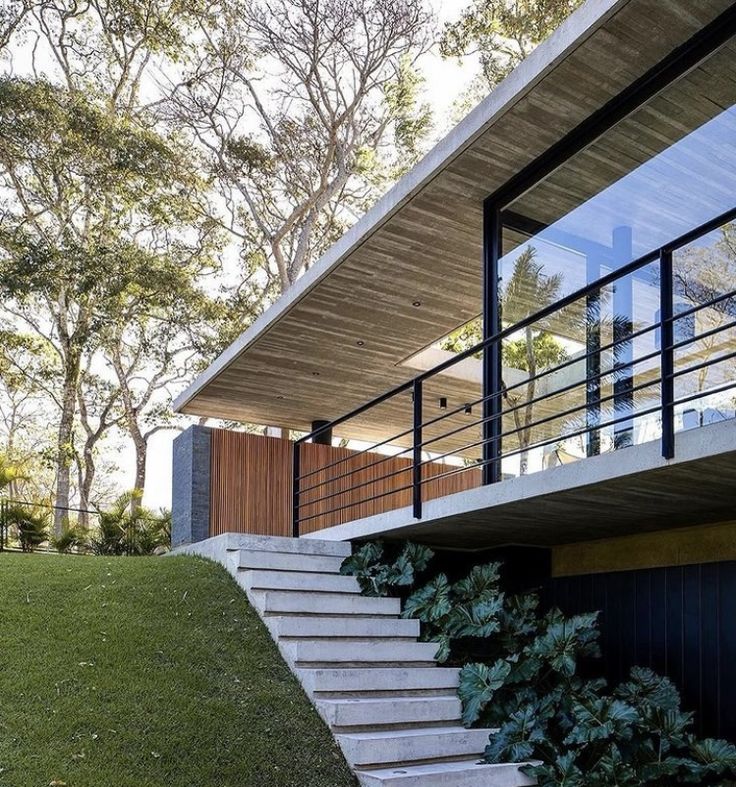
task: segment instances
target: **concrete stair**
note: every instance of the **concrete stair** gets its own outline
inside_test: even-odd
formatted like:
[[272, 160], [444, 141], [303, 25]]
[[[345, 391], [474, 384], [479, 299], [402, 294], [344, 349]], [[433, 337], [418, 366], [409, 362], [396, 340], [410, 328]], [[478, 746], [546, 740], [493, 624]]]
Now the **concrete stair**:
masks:
[[461, 704], [456, 694], [460, 670], [438, 666], [434, 659], [437, 644], [419, 642], [419, 621], [400, 618], [401, 607], [399, 599], [363, 597], [356, 579], [339, 575], [340, 565], [351, 549], [348, 543], [230, 534], [220, 552], [201, 552], [221, 560], [233, 574], [268, 627], [281, 652], [334, 735], [362, 787], [519, 787], [536, 783], [519, 773], [518, 764], [490, 765], [479, 763], [491, 730], [468, 730], [461, 725]]

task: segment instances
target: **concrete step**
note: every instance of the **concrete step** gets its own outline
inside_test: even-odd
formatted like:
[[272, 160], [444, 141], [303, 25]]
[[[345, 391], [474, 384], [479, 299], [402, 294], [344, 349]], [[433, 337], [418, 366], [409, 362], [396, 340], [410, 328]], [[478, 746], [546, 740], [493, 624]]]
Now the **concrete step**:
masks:
[[480, 757], [489, 741], [490, 729], [466, 729], [460, 726], [449, 726], [420, 729], [395, 730], [339, 734], [336, 737], [349, 764], [358, 767], [432, 760], [440, 758], [445, 759], [476, 756]]
[[339, 556], [302, 554], [303, 553], [287, 553], [241, 550], [239, 554], [239, 567], [243, 569], [256, 569], [303, 572], [314, 572], [334, 574], [338, 574], [344, 558]]
[[334, 728], [365, 727], [372, 725], [396, 725], [417, 723], [452, 722], [460, 723], [461, 713], [461, 703], [456, 695], [426, 697], [410, 696], [405, 697], [319, 700], [317, 704], [322, 716], [329, 725]]
[[354, 594], [361, 594], [360, 586], [354, 577], [335, 574], [326, 574], [303, 572], [272, 570], [253, 570], [247, 569], [239, 571], [238, 580], [246, 589], [265, 589]]
[[371, 638], [416, 639], [420, 633], [420, 625], [419, 620], [382, 617], [372, 618], [328, 616], [294, 616], [267, 618], [268, 626], [274, 635], [280, 638]]
[[282, 646], [289, 654], [297, 665], [301, 663], [372, 663], [376, 662], [401, 664], [405, 662], [434, 664], [434, 657], [438, 648], [436, 643], [376, 640], [353, 641], [331, 641], [281, 640]]
[[432, 691], [456, 689], [459, 683], [459, 670], [455, 668], [435, 667], [349, 668], [300, 669], [296, 671], [308, 693], [353, 694], [357, 695], [375, 692], [397, 692]]
[[352, 548], [349, 542], [337, 541], [330, 541], [319, 539], [297, 539], [286, 537], [228, 533], [227, 550], [241, 550], [260, 551], [309, 555], [319, 555], [345, 558], [352, 553]]
[[252, 594], [265, 615], [291, 613], [296, 614], [333, 615], [398, 616], [401, 611], [400, 598], [375, 598], [354, 594], [339, 594], [327, 592], [287, 591], [268, 590], [266, 591], [256, 591]]
[[535, 780], [525, 776], [519, 770], [519, 764], [479, 764], [478, 758], [452, 762], [442, 762], [358, 771], [356, 775], [362, 787], [525, 787], [536, 784]]

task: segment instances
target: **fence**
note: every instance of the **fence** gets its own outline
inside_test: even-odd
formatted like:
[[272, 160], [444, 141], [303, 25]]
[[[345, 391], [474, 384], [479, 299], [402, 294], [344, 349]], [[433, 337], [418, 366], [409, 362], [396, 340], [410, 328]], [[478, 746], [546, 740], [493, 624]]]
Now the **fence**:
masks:
[[[95, 517], [99, 520], [102, 514], [99, 510], [85, 509], [74, 507], [67, 507], [18, 499], [6, 498], [0, 498], [0, 552], [9, 551], [54, 551], [51, 545], [51, 535], [47, 533], [46, 537], [39, 541], [40, 535], [34, 536], [28, 527], [24, 532], [22, 516], [21, 511], [37, 509], [49, 512], [61, 511], [67, 514], [82, 514]], [[135, 545], [136, 534], [134, 525], [131, 521], [128, 526], [120, 530], [120, 549], [119, 554], [128, 555], [136, 554]], [[11, 528], [16, 531], [16, 546], [11, 545]], [[76, 553], [83, 552], [88, 550], [76, 548]], [[30, 525], [30, 518], [26, 523]]]

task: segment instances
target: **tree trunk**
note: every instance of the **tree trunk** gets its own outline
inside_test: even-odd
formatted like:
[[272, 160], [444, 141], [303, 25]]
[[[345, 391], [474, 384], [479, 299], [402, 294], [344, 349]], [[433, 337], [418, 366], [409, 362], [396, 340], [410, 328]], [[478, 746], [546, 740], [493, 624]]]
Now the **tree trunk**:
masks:
[[54, 532], [57, 537], [62, 534], [64, 523], [67, 517], [70, 500], [71, 478], [71, 457], [73, 442], [74, 418], [76, 410], [77, 390], [79, 382], [81, 357], [78, 351], [70, 348], [66, 355], [62, 400], [62, 410], [57, 435], [56, 466], [56, 487], [54, 517]]
[[131, 435], [134, 443], [135, 453], [135, 480], [134, 489], [140, 491], [140, 496], [134, 494], [131, 499], [131, 512], [133, 513], [142, 506], [142, 497], [145, 487], [147, 464], [147, 441], [139, 431], [136, 423], [130, 427]]
[[88, 440], [85, 442], [83, 462], [83, 471], [80, 475], [80, 487], [79, 491], [80, 501], [79, 507], [81, 510], [78, 517], [79, 526], [86, 530], [89, 529], [89, 514], [86, 513], [90, 508], [91, 491], [93, 486], [96, 470], [93, 453], [93, 445], [94, 441]]

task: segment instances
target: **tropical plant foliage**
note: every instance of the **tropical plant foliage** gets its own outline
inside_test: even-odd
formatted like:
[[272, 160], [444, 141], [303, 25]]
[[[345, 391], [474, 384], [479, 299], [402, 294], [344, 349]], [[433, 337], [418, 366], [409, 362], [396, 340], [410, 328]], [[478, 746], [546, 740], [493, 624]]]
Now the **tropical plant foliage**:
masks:
[[23, 552], [31, 552], [49, 539], [49, 521], [48, 510], [41, 508], [35, 509], [19, 504], [9, 504], [5, 510], [5, 524], [14, 530]]
[[169, 512], [155, 513], [139, 505], [140, 492], [122, 494], [110, 509], [99, 512], [99, 526], [90, 536], [87, 543], [89, 550], [98, 555], [146, 555], [168, 550], [170, 544], [171, 524]]
[[[494, 563], [474, 567], [464, 579], [451, 583], [445, 574], [428, 572], [433, 553], [425, 547], [408, 544], [387, 560], [383, 544], [369, 542], [344, 562], [342, 572], [357, 576], [365, 592], [375, 595], [406, 595], [403, 616], [421, 619], [423, 640], [439, 642], [438, 660], [462, 664], [458, 693], [463, 705], [463, 722], [468, 726], [476, 724], [496, 729], [484, 754], [488, 762], [528, 762], [522, 769], [543, 787], [608, 787], [618, 785], [725, 784], [724, 779], [736, 777], [736, 747], [724, 740], [698, 739], [693, 733], [693, 714], [682, 711], [679, 693], [670, 680], [647, 669], [634, 668], [628, 680], [610, 691], [604, 679], [584, 677], [600, 653], [597, 611], [570, 617], [555, 608], [543, 613], [537, 593], [507, 595], [500, 589], [500, 564]], [[428, 580], [417, 587], [415, 576], [425, 573]]]

